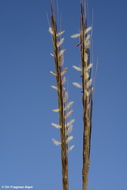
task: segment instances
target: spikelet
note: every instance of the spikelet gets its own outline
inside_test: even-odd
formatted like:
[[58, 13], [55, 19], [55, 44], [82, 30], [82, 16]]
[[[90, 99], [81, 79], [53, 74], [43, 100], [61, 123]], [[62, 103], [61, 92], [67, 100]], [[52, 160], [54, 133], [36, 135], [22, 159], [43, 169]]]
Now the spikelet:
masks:
[[90, 40], [86, 40], [88, 41], [85, 41], [85, 48], [88, 49], [90, 48]]
[[54, 33], [51, 27], [49, 27], [49, 32], [52, 36]]
[[67, 136], [66, 143], [67, 145], [73, 138], [73, 136], [69, 136], [68, 138]]
[[64, 85], [66, 81], [66, 77], [64, 76], [62, 80], [62, 85]]
[[55, 145], [61, 145], [61, 142], [60, 142], [53, 138], [52, 140]]
[[53, 85], [50, 87], [54, 89], [57, 91], [58, 91], [58, 87]]
[[58, 55], [59, 57], [63, 56], [63, 55], [65, 51], [65, 49], [61, 49], [63, 50], [60, 50]]
[[63, 101], [64, 103], [67, 102], [68, 98], [68, 92], [64, 90], [63, 95]]
[[86, 81], [89, 77], [89, 74], [86, 70], [84, 73], [84, 77]]
[[83, 70], [79, 67], [74, 65], [72, 66], [75, 70], [79, 71], [81, 71]]
[[65, 111], [69, 109], [71, 108], [69, 107], [73, 106], [71, 105], [75, 103], [72, 101], [68, 103], [67, 104], [64, 109]]
[[58, 33], [57, 34], [56, 36], [58, 37], [62, 35], [65, 31], [62, 31]]
[[71, 110], [65, 114], [65, 119], [66, 119], [75, 111]]
[[57, 46], [58, 48], [63, 44], [64, 40], [64, 38], [61, 38], [59, 42], [57, 42]]
[[68, 135], [72, 132], [73, 126], [72, 124], [70, 127], [66, 129], [66, 135]]
[[92, 79], [90, 79], [90, 81], [89, 79], [86, 85], [88, 89], [90, 87], [92, 83]]
[[[59, 62], [60, 66], [63, 66], [64, 62], [64, 58], [63, 54], [59, 56], [59, 54], [58, 55], [60, 59], [60, 64]], [[61, 53], [59, 51], [60, 55]], [[64, 53], [64, 52], [63, 51], [63, 53]]]
[[60, 130], [61, 127], [62, 126], [54, 123], [51, 123], [52, 126], [56, 128], [59, 128]]
[[85, 34], [89, 33], [92, 29], [91, 25], [90, 27], [89, 27], [85, 30]]
[[71, 83], [76, 87], [81, 88], [82, 88], [82, 85], [76, 82]]
[[51, 111], [55, 112], [59, 112], [61, 110], [57, 109], [54, 109]]
[[61, 72], [61, 76], [62, 76], [67, 72], [68, 68], [63, 68], [65, 69]]
[[92, 94], [94, 89], [92, 85], [91, 88], [90, 87], [89, 91], [90, 96]]
[[52, 53], [49, 54], [53, 57], [54, 57], [54, 54]]
[[85, 39], [86, 42], [90, 40], [91, 35], [90, 34], [88, 35], [87, 36]]
[[88, 61], [88, 55], [85, 51], [84, 61], [87, 63]]
[[89, 97], [90, 95], [89, 91], [85, 89], [85, 91], [84, 91], [86, 96]]
[[56, 77], [58, 75], [54, 72], [50, 71], [51, 74]]
[[74, 149], [75, 146], [73, 145], [69, 147], [68, 148], [67, 152], [69, 153], [72, 149]]
[[76, 38], [80, 37], [80, 33], [75, 34], [71, 35], [71, 38]]
[[67, 122], [66, 126], [68, 127], [72, 125], [75, 121], [73, 118], [71, 121]]
[[90, 63], [87, 68], [87, 70], [90, 70], [93, 66], [94, 65]]

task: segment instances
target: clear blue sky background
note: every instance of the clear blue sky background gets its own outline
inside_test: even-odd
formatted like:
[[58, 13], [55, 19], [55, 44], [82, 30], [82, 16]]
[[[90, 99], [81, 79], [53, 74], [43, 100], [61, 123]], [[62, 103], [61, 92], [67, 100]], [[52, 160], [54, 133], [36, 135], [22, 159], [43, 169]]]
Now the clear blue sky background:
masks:
[[[35, 190], [61, 190], [61, 172], [60, 149], [52, 144], [51, 138], [59, 138], [59, 132], [51, 126], [51, 122], [57, 122], [57, 114], [51, 112], [52, 109], [57, 107], [56, 93], [49, 87], [56, 82], [48, 72], [54, 69], [53, 61], [49, 54], [52, 51], [51, 38], [48, 32], [49, 23], [46, 16], [50, 14], [50, 4], [49, 0], [1, 0], [0, 3], [0, 185], [33, 185]], [[89, 0], [89, 21], [91, 24], [91, 13], [93, 7], [94, 13], [94, 33], [93, 37], [94, 53], [94, 63], [96, 63], [98, 56], [98, 69], [96, 82], [93, 123], [91, 162], [89, 177], [89, 190], [127, 190], [127, 123], [127, 58], [127, 4], [126, 0], [117, 1], [115, 0]], [[71, 68], [73, 64], [80, 65], [79, 49], [75, 45], [78, 41], [70, 39], [70, 35], [79, 31], [79, 15], [80, 11], [79, 0], [61, 0], [59, 5], [62, 18], [62, 25], [66, 32], [64, 46], [67, 50], [65, 54], [65, 64], [69, 69], [67, 77], [69, 81], [67, 85], [69, 90], [70, 99], [75, 101], [73, 117], [76, 119], [73, 132], [75, 148], [69, 155], [69, 162], [70, 190], [81, 190], [82, 147], [82, 116], [81, 91], [75, 88], [70, 84], [74, 81], [80, 81], [79, 74]]]

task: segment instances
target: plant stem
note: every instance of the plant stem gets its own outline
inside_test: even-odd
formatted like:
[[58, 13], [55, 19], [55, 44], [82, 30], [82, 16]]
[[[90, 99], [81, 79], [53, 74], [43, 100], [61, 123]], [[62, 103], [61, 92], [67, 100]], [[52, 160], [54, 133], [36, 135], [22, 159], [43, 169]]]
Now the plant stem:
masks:
[[68, 182], [68, 154], [67, 152], [68, 146], [66, 142], [66, 122], [65, 118], [64, 103], [63, 98], [64, 100], [64, 88], [62, 82], [62, 78], [61, 74], [62, 70], [62, 62], [60, 54], [60, 49], [57, 45], [58, 41], [57, 32], [57, 26], [55, 18], [53, 11], [53, 8], [51, 4], [51, 13], [52, 11], [51, 20], [51, 26], [53, 31], [52, 40], [53, 38], [54, 54], [54, 59], [56, 71], [56, 78], [58, 90], [58, 98], [59, 116], [59, 123], [61, 127], [60, 131], [61, 143], [61, 154], [62, 172], [62, 176], [63, 190], [68, 190], [69, 187]]
[[[90, 87], [88, 87], [88, 83], [90, 79], [90, 71], [89, 73], [89, 77], [87, 78], [85, 78], [85, 74], [90, 63], [90, 52], [88, 48], [86, 48], [86, 46], [85, 42], [86, 38], [85, 31], [87, 27], [86, 18], [86, 11], [84, 8], [83, 3], [81, 3], [81, 14], [80, 33], [80, 39], [81, 47], [80, 51], [81, 53], [82, 71], [82, 83], [83, 93], [82, 97], [83, 111], [83, 126], [84, 124], [83, 131], [83, 158], [82, 177], [82, 190], [87, 190], [88, 182], [88, 175], [90, 159], [90, 150], [91, 132], [91, 125], [92, 107], [92, 92]], [[85, 94], [86, 90], [89, 94], [87, 95]]]

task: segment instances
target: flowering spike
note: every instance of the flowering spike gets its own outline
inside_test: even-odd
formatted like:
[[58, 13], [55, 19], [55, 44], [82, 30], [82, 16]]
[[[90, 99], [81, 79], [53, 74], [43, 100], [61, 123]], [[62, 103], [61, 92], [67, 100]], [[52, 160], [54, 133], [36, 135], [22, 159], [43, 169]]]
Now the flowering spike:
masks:
[[[80, 25], [80, 34], [78, 34], [72, 35], [72, 38], [75, 38], [80, 37], [79, 41], [77, 45], [78, 46], [80, 46], [81, 64], [81, 70], [78, 68], [74, 66], [72, 67], [79, 71], [81, 71], [81, 75], [82, 81], [81, 79], [82, 84], [80, 85], [79, 83], [75, 82], [74, 81], [73, 85], [79, 88], [82, 88], [82, 94], [83, 114], [83, 153], [82, 158], [83, 156], [82, 178], [82, 190], [87, 190], [88, 180], [88, 175], [90, 160], [91, 137], [92, 122], [92, 105], [93, 101], [92, 92], [92, 86], [91, 74], [90, 70], [92, 66], [90, 63], [91, 57], [91, 51], [90, 47], [91, 39], [91, 35], [90, 31], [92, 30], [92, 27], [87, 27], [87, 16], [86, 11], [87, 13], [86, 6], [87, 2], [83, 0], [81, 0], [81, 6]], [[73, 146], [68, 148], [68, 153], [72, 148], [73, 150]]]
[[53, 123], [52, 125], [57, 128], [60, 128], [60, 141], [62, 142], [59, 142], [54, 139], [51, 140], [57, 145], [61, 145], [61, 151], [62, 169], [62, 173], [63, 189], [69, 190], [68, 189], [68, 158], [67, 149], [66, 138], [67, 140], [66, 131], [66, 119], [65, 117], [66, 113], [64, 110], [64, 108], [66, 104], [65, 102], [67, 98], [65, 87], [65, 77], [64, 75], [66, 71], [63, 67], [64, 61], [64, 55], [65, 49], [62, 49], [61, 47], [64, 41], [64, 38], [61, 38], [61, 36], [64, 32], [63, 30], [61, 33], [61, 31], [57, 33], [57, 28], [59, 28], [59, 26], [57, 26], [57, 20], [55, 17], [54, 9], [52, 1], [51, 2], [51, 23], [52, 31], [50, 28], [50, 32], [52, 35], [53, 49], [54, 57], [55, 71], [57, 75], [56, 78], [56, 82], [58, 93], [57, 92], [58, 105], [58, 109], [52, 110], [55, 112], [60, 112], [58, 113], [59, 117], [59, 125]]

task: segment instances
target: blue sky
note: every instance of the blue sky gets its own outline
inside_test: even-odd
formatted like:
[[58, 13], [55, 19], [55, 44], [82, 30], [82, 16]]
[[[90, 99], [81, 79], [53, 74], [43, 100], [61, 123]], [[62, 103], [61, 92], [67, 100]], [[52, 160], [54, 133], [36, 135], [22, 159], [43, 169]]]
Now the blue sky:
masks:
[[[54, 64], [52, 59], [49, 54], [52, 50], [51, 38], [48, 29], [49, 25], [47, 15], [50, 15], [50, 2], [47, 0], [0, 0], [0, 185], [33, 185], [35, 190], [61, 190], [61, 172], [60, 149], [52, 144], [51, 138], [59, 138], [59, 132], [51, 126], [51, 122], [57, 122], [58, 116], [50, 110], [57, 107], [57, 100], [56, 93], [49, 87], [56, 82], [48, 72], [54, 69]], [[127, 174], [126, 170], [127, 150], [127, 119], [126, 115], [127, 111], [127, 103], [126, 99], [127, 95], [127, 77], [126, 73], [127, 67], [127, 26], [126, 22], [127, 14], [126, 8], [127, 4], [125, 0], [118, 1], [102, 0], [95, 1], [89, 0], [89, 23], [91, 23], [91, 16], [92, 8], [94, 13], [93, 51], [94, 63], [95, 65], [98, 57], [98, 68], [94, 98], [93, 128], [92, 139], [91, 162], [89, 177], [89, 190], [125, 190], [127, 187]], [[66, 31], [64, 36], [65, 40], [64, 46], [67, 50], [65, 54], [65, 64], [69, 69], [67, 76], [68, 80], [67, 86], [68, 86], [70, 100], [76, 101], [73, 107], [75, 111], [73, 117], [76, 119], [73, 132], [75, 148], [69, 155], [69, 166], [70, 188], [74, 190], [81, 189], [82, 148], [82, 115], [81, 92], [72, 86], [72, 81], [80, 81], [79, 74], [72, 69], [73, 64], [80, 65], [80, 59], [79, 50], [75, 45], [77, 41], [70, 39], [70, 35], [79, 31], [79, 15], [80, 11], [79, 0], [73, 0], [65, 1], [60, 0], [59, 4], [62, 21], [62, 28]]]

